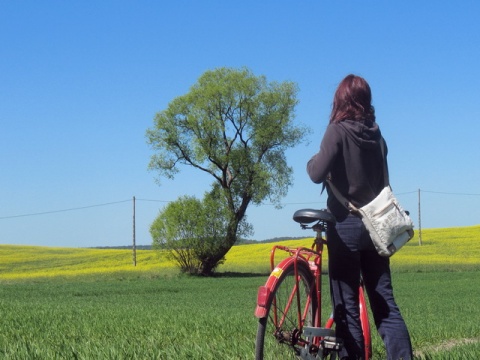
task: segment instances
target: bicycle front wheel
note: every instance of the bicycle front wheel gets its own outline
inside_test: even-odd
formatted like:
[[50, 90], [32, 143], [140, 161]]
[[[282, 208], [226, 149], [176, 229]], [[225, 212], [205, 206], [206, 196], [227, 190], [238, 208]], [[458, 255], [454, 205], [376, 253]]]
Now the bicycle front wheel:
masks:
[[295, 274], [293, 261], [287, 266], [276, 271], [283, 271], [279, 277], [277, 273], [271, 275], [279, 278], [270, 290], [271, 294], [266, 305], [267, 311], [267, 316], [259, 320], [256, 341], [256, 360], [279, 359], [294, 359], [300, 354], [301, 348], [305, 349], [310, 339], [302, 337], [302, 330], [304, 326], [313, 326], [316, 309], [316, 297], [314, 277], [307, 265], [301, 262], [297, 264], [298, 279]]

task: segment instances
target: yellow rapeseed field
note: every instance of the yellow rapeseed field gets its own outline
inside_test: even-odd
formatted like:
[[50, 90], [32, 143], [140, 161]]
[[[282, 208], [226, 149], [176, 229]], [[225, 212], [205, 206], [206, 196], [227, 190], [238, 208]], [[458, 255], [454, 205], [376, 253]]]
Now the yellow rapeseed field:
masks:
[[[445, 270], [468, 269], [480, 269], [480, 225], [478, 226], [431, 229], [422, 230], [420, 246], [418, 230], [412, 239], [396, 254], [391, 259], [392, 270], [412, 271]], [[270, 254], [269, 251], [274, 244], [259, 244], [257, 245], [246, 245], [233, 247], [227, 255], [227, 262], [222, 266], [223, 270], [233, 271], [253, 269], [259, 270], [261, 264], [265, 264], [265, 268], [268, 268]], [[281, 245], [311, 247], [313, 238], [308, 239], [285, 241]], [[327, 258], [325, 250], [325, 256], [324, 265]]]
[[[132, 251], [127, 249], [94, 249], [4, 245], [0, 245], [0, 281], [57, 277], [68, 277], [84, 275], [98, 276], [111, 274], [150, 275], [159, 276], [176, 272], [174, 264], [166, 259], [162, 252], [150, 250], [137, 250], [136, 255], [137, 265], [133, 266]], [[418, 234], [398, 253], [394, 255], [391, 260], [393, 270], [406, 271], [417, 271], [469, 269], [480, 269], [480, 226], [437, 229], [427, 229], [422, 231], [422, 242], [420, 246]], [[261, 243], [259, 244], [234, 246], [227, 255], [225, 264], [221, 265], [218, 270], [222, 272], [240, 272], [269, 273], [270, 250], [275, 243]], [[281, 245], [311, 247], [312, 237], [301, 240], [282, 241]]]
[[133, 266], [132, 250], [100, 249], [66, 248], [27, 246], [0, 245], [0, 280], [8, 280], [42, 278], [62, 276], [95, 275], [128, 272], [137, 272], [152, 271], [166, 267], [173, 267], [173, 264], [169, 263], [156, 252], [145, 250], [136, 251], [137, 266]]
[[396, 255], [392, 259], [392, 265], [400, 267], [408, 267], [413, 270], [417, 270], [441, 268], [447, 270], [453, 270], [461, 268], [480, 268], [480, 226], [472, 226], [468, 227], [429, 229], [422, 232], [422, 245], [419, 244], [418, 234]]

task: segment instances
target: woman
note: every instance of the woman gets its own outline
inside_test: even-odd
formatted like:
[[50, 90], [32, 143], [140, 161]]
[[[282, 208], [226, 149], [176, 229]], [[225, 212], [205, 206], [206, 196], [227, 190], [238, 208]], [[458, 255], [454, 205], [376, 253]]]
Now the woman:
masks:
[[[412, 358], [412, 348], [407, 328], [394, 299], [388, 258], [378, 255], [368, 233], [359, 217], [352, 215], [336, 198], [327, 187], [328, 196], [327, 207], [337, 219], [336, 227], [328, 229], [328, 246], [330, 282], [337, 336], [345, 341], [340, 359], [364, 359], [364, 346], [359, 313], [358, 293], [360, 277], [362, 275], [370, 302], [375, 323], [386, 347], [388, 359], [396, 360], [401, 359], [406, 360]], [[320, 151], [310, 159], [306, 168], [313, 183], [324, 183], [328, 175], [341, 193], [357, 207], [361, 207], [375, 198], [384, 187], [384, 172], [382, 151], [380, 145], [383, 141], [386, 156], [387, 148], [375, 119], [375, 112], [371, 102], [371, 91], [367, 82], [359, 76], [349, 75], [340, 82], [334, 97], [333, 106], [329, 123], [320, 146]]]

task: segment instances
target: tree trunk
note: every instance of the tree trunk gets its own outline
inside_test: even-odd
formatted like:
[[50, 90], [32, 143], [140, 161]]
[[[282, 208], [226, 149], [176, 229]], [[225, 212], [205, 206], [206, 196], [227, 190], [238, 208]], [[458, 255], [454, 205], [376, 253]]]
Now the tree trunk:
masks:
[[225, 256], [235, 243], [237, 239], [237, 233], [238, 227], [241, 221], [244, 217], [248, 206], [251, 200], [251, 196], [243, 196], [242, 202], [238, 211], [234, 212], [232, 217], [228, 226], [227, 234], [225, 235], [225, 239], [224, 246], [220, 247], [216, 253], [211, 255], [210, 257], [202, 262], [202, 268], [200, 271], [199, 275], [208, 276], [213, 275], [215, 268], [221, 263]]
[[230, 223], [225, 239], [224, 246], [220, 247], [216, 253], [211, 255], [209, 258], [204, 260], [200, 270], [199, 275], [206, 276], [212, 276], [216, 267], [221, 263], [225, 256], [231, 248], [235, 243], [237, 239], [237, 230], [239, 221], [240, 220], [236, 219]]

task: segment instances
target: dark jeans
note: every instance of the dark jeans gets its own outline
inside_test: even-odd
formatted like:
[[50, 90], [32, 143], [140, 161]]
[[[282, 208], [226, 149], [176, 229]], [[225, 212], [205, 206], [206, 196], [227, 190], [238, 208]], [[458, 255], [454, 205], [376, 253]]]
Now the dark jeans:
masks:
[[344, 350], [339, 358], [352, 359], [364, 359], [364, 346], [359, 314], [359, 288], [360, 276], [362, 274], [372, 311], [376, 327], [385, 344], [389, 360], [412, 359], [412, 349], [409, 334], [393, 295], [389, 259], [378, 255], [361, 219], [350, 214], [343, 222], [337, 223], [336, 227], [328, 229], [328, 245], [330, 282], [337, 336], [344, 340]]

